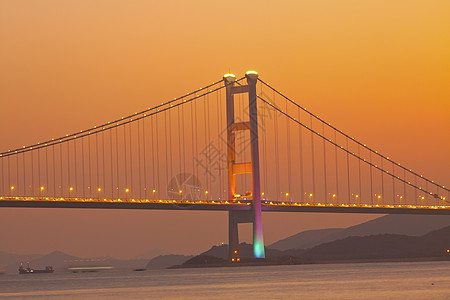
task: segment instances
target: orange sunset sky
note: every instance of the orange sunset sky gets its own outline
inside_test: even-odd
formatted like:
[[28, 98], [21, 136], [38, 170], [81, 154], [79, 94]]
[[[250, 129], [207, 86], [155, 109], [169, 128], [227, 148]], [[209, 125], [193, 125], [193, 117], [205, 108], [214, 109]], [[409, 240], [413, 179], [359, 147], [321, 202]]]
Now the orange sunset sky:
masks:
[[[332, 0], [300, 1], [0, 1], [0, 151], [16, 148], [90, 127], [150, 107], [221, 79], [223, 74], [233, 72], [239, 77], [251, 69], [257, 70], [261, 78], [335, 126], [406, 166], [444, 185], [450, 185], [450, 2], [445, 0], [336, 1]], [[85, 257], [104, 255], [131, 257], [152, 249], [162, 249], [172, 253], [194, 254], [227, 240], [227, 214], [223, 212], [60, 210], [52, 209], [12, 209], [0, 208], [0, 251], [20, 253], [43, 253], [58, 250]], [[377, 216], [371, 215], [284, 213], [264, 213], [264, 231], [266, 244], [307, 229], [350, 226]], [[250, 224], [241, 230], [243, 240], [250, 241]]]

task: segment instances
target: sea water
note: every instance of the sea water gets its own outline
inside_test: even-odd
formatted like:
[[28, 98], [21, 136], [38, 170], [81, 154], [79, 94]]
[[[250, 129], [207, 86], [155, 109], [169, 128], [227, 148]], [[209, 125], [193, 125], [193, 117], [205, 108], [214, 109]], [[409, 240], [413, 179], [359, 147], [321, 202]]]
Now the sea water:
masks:
[[38, 274], [30, 275], [8, 274], [0, 275], [0, 299], [159, 299], [164, 298], [173, 299], [378, 299], [450, 299], [450, 262], [377, 263], [324, 264], [310, 265], [268, 266], [214, 268], [180, 269], [118, 272], [79, 273], [57, 272], [50, 274]]

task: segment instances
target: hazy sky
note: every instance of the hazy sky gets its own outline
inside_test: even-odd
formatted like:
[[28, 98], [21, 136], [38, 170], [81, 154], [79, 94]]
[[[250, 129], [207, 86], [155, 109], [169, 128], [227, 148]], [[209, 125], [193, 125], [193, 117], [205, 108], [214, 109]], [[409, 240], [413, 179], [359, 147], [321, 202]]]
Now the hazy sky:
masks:
[[[157, 104], [218, 80], [228, 71], [240, 75], [250, 69], [257, 70], [262, 78], [315, 113], [363, 142], [407, 166], [443, 184], [450, 185], [449, 135], [450, 89], [450, 2], [445, 0], [333, 1], [106, 1], [0, 1], [0, 151], [48, 139], [105, 122]], [[166, 249], [174, 253], [196, 253], [216, 243], [227, 242], [227, 215], [223, 212], [60, 210], [55, 209], [0, 209], [0, 250], [21, 253], [37, 252], [42, 253], [57, 249], [81, 256], [109, 255], [130, 257], [154, 248]], [[375, 217], [366, 215], [264, 213], [265, 242], [269, 243], [306, 229], [347, 226]], [[244, 225], [244, 239], [249, 239], [250, 227]]]

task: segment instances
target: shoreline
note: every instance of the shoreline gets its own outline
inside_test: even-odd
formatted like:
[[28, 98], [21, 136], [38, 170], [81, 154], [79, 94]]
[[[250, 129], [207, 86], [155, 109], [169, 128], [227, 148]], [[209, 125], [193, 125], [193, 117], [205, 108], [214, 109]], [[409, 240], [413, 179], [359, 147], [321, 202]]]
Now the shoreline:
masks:
[[250, 261], [234, 262], [229, 262], [217, 264], [203, 264], [181, 265], [174, 265], [165, 269], [174, 269], [197, 268], [211, 268], [230, 267], [232, 268], [237, 267], [260, 266], [268, 266], [291, 265], [303, 265], [326, 264], [340, 264], [363, 263], [372, 263], [401, 262], [420, 262], [443, 261], [449, 261], [450, 259], [443, 257], [427, 257], [423, 258], [396, 258], [374, 259], [365, 259], [343, 260], [319, 260], [299, 262], [282, 262], [271, 260]]

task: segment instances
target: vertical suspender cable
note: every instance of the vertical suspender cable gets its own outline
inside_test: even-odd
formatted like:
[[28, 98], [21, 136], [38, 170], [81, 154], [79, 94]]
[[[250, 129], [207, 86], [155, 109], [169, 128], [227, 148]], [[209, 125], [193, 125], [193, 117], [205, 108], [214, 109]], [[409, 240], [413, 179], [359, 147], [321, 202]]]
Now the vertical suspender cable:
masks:
[[211, 165], [207, 166], [210, 168], [209, 181], [209, 185], [208, 190], [211, 189], [212, 189], [212, 170], [212, 164], [216, 163], [214, 162], [212, 162], [211, 159], [211, 154], [210, 152], [212, 147], [210, 131], [211, 130], [210, 115], [210, 102], [208, 94], [207, 97], [207, 101], [206, 105], [208, 106], [207, 121], [208, 127], [207, 125], [208, 131], [207, 147], [208, 149], [208, 160]]
[[19, 154], [14, 155], [16, 156], [16, 183], [18, 191], [19, 191], [20, 184], [19, 183]]
[[223, 139], [221, 139], [223, 133], [222, 128], [222, 111], [223, 111], [222, 107], [221, 92], [217, 92], [217, 124], [218, 134], [217, 138], [218, 142], [218, 147], [219, 155], [217, 167], [218, 167], [219, 181], [219, 199], [222, 199], [227, 197], [223, 197], [224, 186], [222, 172], [222, 163], [224, 162], [223, 158], [223, 154], [222, 143]]
[[[104, 133], [104, 128], [102, 128], [102, 171], [103, 185], [102, 190], [104, 191], [104, 195], [106, 199], [106, 179], [105, 162], [105, 141], [104, 137], [105, 131]], [[112, 177], [112, 172], [111, 175]]]
[[140, 141], [141, 137], [140, 132], [140, 120], [138, 120], [137, 123], [137, 131], [138, 155], [138, 171], [139, 175], [138, 178], [139, 186], [138, 184], [139, 190], [139, 198], [142, 199], [142, 180], [141, 171], [141, 150]]
[[[169, 187], [167, 185], [169, 181], [168, 173], [169, 173], [168, 153], [167, 140], [168, 135], [167, 128], [167, 111], [165, 111], [164, 114], [164, 132], [165, 138], [164, 136], [165, 143], [163, 148], [165, 153], [165, 165], [166, 173], [165, 171], [166, 177], [166, 186]], [[168, 188], [167, 189], [166, 193], [167, 191], [168, 193]]]
[[59, 143], [60, 157], [59, 155], [60, 161], [60, 173], [61, 177], [60, 182], [60, 197], [63, 197], [63, 157], [62, 144], [61, 139]]
[[125, 199], [128, 199], [128, 192], [126, 191], [129, 191], [128, 186], [128, 176], [127, 157], [127, 150], [126, 131], [126, 125], [123, 125], [124, 144], [124, 167], [125, 185]]
[[[218, 139], [219, 142], [218, 147], [218, 163], [217, 161], [218, 171], [219, 180], [218, 189], [219, 187], [218, 194], [218, 200], [222, 199], [222, 183], [221, 164], [221, 153], [220, 136]], [[221, 134], [220, 129], [221, 120], [220, 117], [220, 107], [221, 103], [219, 99], [220, 99], [220, 92], [217, 92], [216, 95], [217, 104], [216, 105], [217, 110], [216, 108], [217, 117], [216, 115], [217, 127], [217, 132], [219, 136]]]
[[209, 190], [210, 186], [209, 184], [210, 174], [210, 162], [211, 164], [210, 157], [209, 148], [207, 131], [208, 131], [207, 127], [209, 127], [209, 121], [207, 124], [207, 114], [210, 112], [207, 112], [207, 104], [208, 100], [207, 96], [203, 96], [203, 119], [204, 123], [205, 143], [205, 148], [204, 148], [206, 159], [205, 165], [206, 165], [205, 175], [206, 185], [206, 190]]
[[407, 199], [406, 190], [406, 171], [404, 168], [403, 173], [404, 180], [403, 185], [403, 191], [404, 195], [402, 196], [405, 198], [404, 202], [405, 200], [405, 205], [406, 203], [406, 197]]
[[161, 173], [159, 169], [159, 141], [158, 122], [158, 117], [157, 119], [158, 114], [155, 114], [155, 119], [156, 145], [156, 160], [157, 168], [156, 172], [157, 184], [157, 188], [158, 194], [160, 191], [160, 181]]
[[349, 205], [351, 202], [351, 192], [350, 185], [351, 187], [350, 180], [350, 174], [349, 157], [349, 140], [347, 137], [346, 142], [346, 147], [347, 151], [346, 155], [347, 171], [347, 178], [348, 200]]
[[314, 145], [314, 135], [312, 131], [313, 129], [313, 120], [311, 115], [310, 119], [311, 137], [311, 146], [312, 164], [312, 176], [313, 194], [313, 202], [316, 202], [316, 193], [315, 176], [315, 164]]
[[[358, 173], [359, 183], [359, 190], [360, 204], [362, 204], [362, 186], [361, 169], [361, 161], [362, 160], [358, 159], [359, 167]], [[361, 157], [360, 152], [360, 146], [358, 143], [358, 155], [359, 159]]]
[[89, 132], [88, 139], [88, 182], [89, 198], [92, 198], [92, 183], [91, 162], [91, 135]]
[[374, 197], [373, 190], [373, 182], [372, 165], [372, 156], [371, 152], [369, 152], [370, 172], [370, 190], [371, 194], [370, 197], [371, 201], [371, 205], [373, 205], [373, 195]]
[[[299, 130], [299, 161], [300, 181], [300, 202], [303, 202], [304, 198], [305, 191], [304, 190], [304, 178], [303, 151], [303, 141], [302, 126], [298, 126]], [[299, 107], [298, 110], [298, 121], [301, 122], [301, 112]]]
[[147, 199], [147, 190], [148, 186], [147, 181], [147, 170], [146, 157], [147, 153], [146, 149], [145, 128], [145, 122], [146, 118], [143, 118], [142, 121], [142, 134], [143, 150], [144, 154], [143, 155], [143, 164], [144, 168], [143, 172], [144, 178], [144, 198]]
[[[78, 195], [78, 178], [77, 161], [77, 139], [74, 139], [74, 171], [75, 175], [74, 180], [75, 191], [75, 195]], [[70, 187], [69, 188], [70, 190]]]
[[[178, 174], [181, 174], [182, 172], [182, 154], [181, 135], [181, 121], [180, 110], [180, 106], [178, 106], [177, 109], [178, 119], [177, 117], [178, 132], [177, 130], [178, 140], [178, 153], [179, 165], [179, 169]], [[183, 180], [185, 180], [181, 177], [180, 175], [180, 179]]]
[[[113, 162], [113, 141], [112, 143], [113, 135], [113, 128], [109, 129], [110, 137], [109, 139], [110, 143], [110, 167], [111, 191], [111, 197], [113, 200], [114, 196], [114, 181]], [[118, 174], [118, 169], [117, 172]]]
[[338, 155], [337, 151], [338, 146], [337, 141], [337, 132], [335, 129], [334, 134], [334, 143], [337, 145], [333, 148], [335, 148], [335, 161], [336, 167], [335, 165], [336, 173], [336, 199], [338, 203], [339, 201], [339, 195], [340, 197], [339, 190], [339, 176], [338, 159]]
[[85, 154], [84, 145], [84, 137], [81, 137], [81, 148], [82, 170], [82, 197], [84, 198], [86, 197], [85, 192], [85, 157], [84, 152]]
[[[31, 161], [31, 196], [34, 196], [34, 164], [33, 155], [34, 151], [30, 151]], [[9, 184], [9, 188], [11, 187], [10, 182], [10, 180], [8, 176]], [[8, 158], [8, 170], [9, 168], [9, 156]], [[9, 171], [8, 174], [10, 173]], [[56, 192], [55, 195], [56, 197]]]
[[[0, 158], [1, 162], [1, 174], [2, 178], [1, 193], [2, 195], [6, 195], [6, 193], [4, 191], [4, 158], [2, 158], [4, 157]], [[25, 158], [24, 161], [25, 163]], [[25, 180], [24, 181], [25, 183]]]
[[[324, 200], [326, 204], [328, 201], [328, 194], [327, 183], [327, 179], [326, 156], [326, 148], [325, 139], [322, 139], [323, 143], [323, 155], [324, 163], [323, 161], [324, 167], [324, 179], [325, 195]], [[326, 125], [322, 124], [322, 133], [325, 138], [325, 126]]]
[[[194, 103], [191, 103], [191, 119], [190, 117], [191, 123], [191, 136], [192, 154], [192, 174], [195, 175], [195, 169], [194, 164], [196, 157], [194, 156], [195, 150], [194, 146], [194, 142], [193, 142], [195, 138], [194, 135]], [[198, 180], [198, 177], [195, 178]]]
[[414, 193], [415, 197], [413, 198], [415, 199], [413, 204], [416, 204], [417, 205], [418, 196], [417, 193], [417, 176], [414, 176], [414, 185], [415, 185], [414, 189]]
[[119, 143], [118, 128], [116, 125], [115, 131], [116, 139], [115, 137], [116, 151], [116, 166], [117, 184], [117, 198], [120, 199], [120, 174], [119, 154]]
[[274, 119], [274, 124], [275, 138], [274, 136], [275, 144], [275, 154], [276, 174], [276, 190], [275, 201], [278, 201], [280, 197], [280, 187], [279, 168], [279, 160], [278, 141], [278, 123], [277, 116], [278, 118], [277, 112], [275, 112]]
[[[287, 132], [287, 150], [288, 170], [288, 186], [289, 198], [292, 199], [292, 181], [291, 162], [291, 152], [290, 133], [290, 127], [289, 118], [286, 118]], [[288, 114], [289, 116], [288, 109], [288, 103], [286, 100], [286, 114]]]
[[68, 183], [67, 181], [68, 185], [68, 187], [69, 189], [71, 185], [70, 182], [71, 184], [70, 167], [70, 141], [71, 140], [67, 141], [67, 164], [68, 168], [67, 166]]
[[[167, 111], [168, 117], [168, 133], [169, 131], [168, 137], [168, 141], [169, 141], [168, 145], [169, 149], [169, 162], [170, 166], [169, 180], [173, 177], [173, 164], [172, 145], [172, 120], [171, 116], [173, 109], [169, 108]], [[167, 185], [169, 182], [170, 181], [167, 181]]]
[[[396, 201], [396, 196], [395, 181], [395, 177], [392, 177], [393, 191], [393, 201], [394, 205], [396, 202], [395, 199]], [[392, 175], [395, 176], [395, 168], [394, 170], [395, 166], [394, 163], [393, 165], [392, 163]]]
[[41, 188], [42, 184], [41, 179], [41, 171], [40, 154], [40, 149], [37, 150], [38, 158], [38, 186], [40, 194], [39, 193], [40, 197], [42, 193]]
[[[181, 118], [182, 136], [182, 143], [183, 153], [182, 157], [183, 163], [183, 168], [182, 168], [184, 176], [183, 179], [185, 182], [186, 178], [186, 151], [185, 147], [186, 142], [185, 129], [185, 124], [184, 119], [185, 121], [184, 114], [184, 110], [186, 109], [181, 109]], [[183, 107], [186, 108], [186, 105]]]
[[[9, 191], [9, 195], [12, 196], [12, 188], [13, 190], [11, 183], [11, 177], [10, 160], [10, 156], [8, 156], [8, 181]], [[29, 152], [32, 153], [33, 153], [33, 151]]]
[[[194, 101], [194, 112], [195, 118], [194, 116], [195, 124], [195, 145], [196, 151], [195, 158], [198, 159], [198, 133], [197, 112], [197, 101]], [[196, 176], [197, 180], [199, 179], [198, 168], [198, 164], [197, 162], [196, 171]], [[198, 195], [198, 190], [196, 195], [197, 197]]]
[[153, 136], [154, 137], [153, 133], [154, 129], [153, 122], [153, 116], [151, 116], [150, 119], [150, 123], [151, 141], [151, 148], [152, 168], [152, 190], [153, 196], [155, 196], [153, 190], [155, 190], [156, 186], [155, 175], [155, 155], [154, 140]]
[[381, 203], [384, 204], [385, 193], [384, 190], [384, 171], [383, 162], [383, 158], [381, 158], [381, 171], [380, 169], [381, 175], [381, 186], [382, 190], [381, 197]]
[[[27, 195], [26, 178], [26, 158], [25, 153], [24, 151], [22, 155], [23, 171], [23, 175], [24, 193], [25, 198]], [[3, 158], [2, 160], [2, 188], [1, 186], [2, 193], [3, 195]], [[47, 168], [47, 187], [48, 189], [50, 185], [48, 181], [48, 166]], [[46, 154], [47, 156], [47, 151], [48, 147], [46, 147]]]
[[153, 189], [154, 191], [156, 187], [155, 174], [155, 158], [154, 137], [153, 133], [154, 131], [153, 120], [153, 116], [151, 116], [150, 119], [150, 123], [151, 141], [151, 149], [152, 169], [152, 192], [154, 197]]
[[[222, 198], [225, 184], [223, 183], [222, 172], [222, 155], [224, 152], [222, 147], [222, 143], [220, 142], [220, 138], [218, 138], [219, 146], [218, 144], [219, 148], [220, 157], [218, 166], [219, 168], [219, 178], [220, 182], [219, 186], [220, 190], [219, 196], [221, 200]], [[220, 136], [223, 132], [221, 130], [223, 122], [222, 116], [223, 110], [223, 106], [221, 98], [221, 94], [222, 93], [218, 92], [218, 113], [219, 115], [217, 121], [218, 119], [218, 132]], [[227, 198], [225, 195], [225, 199]]]
[[52, 149], [53, 147], [52, 155], [53, 153], [53, 187], [54, 195], [53, 195], [56, 199], [57, 195], [56, 188], [56, 157], [55, 159], [56, 144], [53, 144]]
[[[134, 183], [133, 178], [133, 160], [132, 137], [132, 122], [131, 122], [128, 124], [129, 128], [129, 145], [130, 149], [129, 153], [130, 157], [130, 195], [133, 199], [135, 197], [133, 183]], [[126, 127], [126, 126], [127, 125], [123, 126]]]
[[[262, 114], [261, 115], [261, 122], [264, 129], [261, 133], [263, 133], [262, 138], [262, 149], [263, 159], [260, 161], [264, 162], [263, 165], [263, 177], [264, 189], [261, 189], [265, 194], [268, 193], [267, 178], [267, 164], [268, 160], [267, 158], [266, 137], [267, 133], [266, 126], [265, 113], [264, 113]], [[260, 85], [261, 89], [260, 95], [261, 93], [262, 95], [262, 85]], [[263, 195], [262, 199], [263, 201], [265, 197]], [[266, 105], [263, 102], [262, 105]]]

